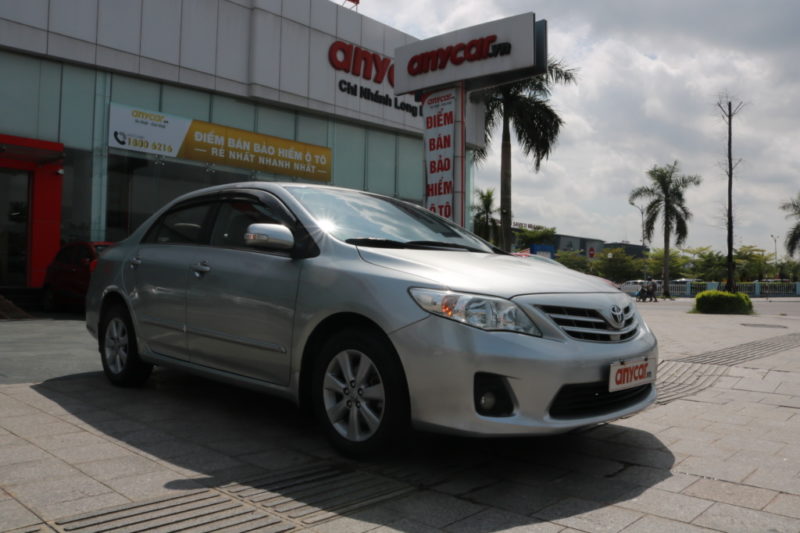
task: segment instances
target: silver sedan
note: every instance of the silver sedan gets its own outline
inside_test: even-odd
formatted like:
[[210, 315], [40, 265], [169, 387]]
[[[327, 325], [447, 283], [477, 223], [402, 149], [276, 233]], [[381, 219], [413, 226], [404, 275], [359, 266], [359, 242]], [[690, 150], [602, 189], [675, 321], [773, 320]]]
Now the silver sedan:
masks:
[[658, 345], [631, 298], [600, 280], [562, 267], [506, 255], [462, 228], [415, 205], [375, 194], [326, 186], [249, 182], [203, 189], [177, 198], [152, 216], [128, 238], [105, 251], [96, 267], [87, 298], [87, 328], [98, 340], [104, 372], [112, 383], [122, 386], [142, 385], [155, 365], [169, 366], [283, 396], [312, 407], [333, 443], [343, 453], [361, 455], [381, 449], [410, 427], [477, 436], [556, 434], [641, 411], [654, 401]]

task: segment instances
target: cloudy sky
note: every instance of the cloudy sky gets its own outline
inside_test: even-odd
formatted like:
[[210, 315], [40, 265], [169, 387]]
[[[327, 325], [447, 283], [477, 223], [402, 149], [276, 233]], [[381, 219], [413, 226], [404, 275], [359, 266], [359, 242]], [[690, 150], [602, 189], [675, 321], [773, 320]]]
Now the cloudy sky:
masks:
[[[556, 88], [551, 101], [566, 123], [555, 151], [537, 174], [518, 149], [514, 151], [512, 167], [514, 220], [557, 227], [557, 232], [612, 241], [641, 242], [641, 213], [626, 200], [633, 187], [647, 184], [646, 170], [678, 160], [682, 173], [701, 175], [703, 184], [688, 192], [688, 205], [693, 214], [686, 246], [710, 246], [723, 252], [727, 249], [724, 217], [727, 181], [724, 170], [727, 132], [716, 103], [722, 92], [745, 104], [734, 120], [734, 158], [741, 159], [734, 182], [735, 246], [756, 245], [771, 253], [776, 247], [771, 235], [778, 236], [778, 255], [784, 257], [783, 241], [790, 225], [779, 205], [800, 193], [800, 35], [797, 31], [800, 3], [795, 0], [672, 0], [542, 0], [535, 2], [519, 0], [405, 0], [401, 3], [385, 0], [361, 0], [360, 13], [422, 38], [529, 11], [549, 23], [549, 54], [578, 70], [578, 85]], [[499, 198], [499, 146], [477, 171], [476, 186], [495, 188]], [[664, 246], [661, 232], [653, 236], [657, 247]]]

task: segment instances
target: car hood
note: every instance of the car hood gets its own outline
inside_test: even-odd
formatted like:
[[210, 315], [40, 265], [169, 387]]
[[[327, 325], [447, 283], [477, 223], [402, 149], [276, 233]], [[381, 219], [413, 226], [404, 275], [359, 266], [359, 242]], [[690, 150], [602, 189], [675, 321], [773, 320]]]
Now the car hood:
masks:
[[359, 247], [359, 252], [363, 260], [369, 263], [427, 279], [451, 290], [494, 295], [508, 298], [526, 294], [619, 292], [601, 279], [559, 266], [508, 255], [444, 250], [389, 249]]

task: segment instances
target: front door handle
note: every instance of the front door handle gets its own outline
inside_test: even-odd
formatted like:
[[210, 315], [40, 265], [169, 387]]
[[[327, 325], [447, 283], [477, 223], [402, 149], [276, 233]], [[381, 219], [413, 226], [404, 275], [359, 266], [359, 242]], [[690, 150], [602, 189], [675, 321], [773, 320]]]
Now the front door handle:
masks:
[[209, 266], [207, 261], [203, 261], [197, 264], [196, 264], [191, 267], [196, 277], [201, 277], [202, 275], [211, 271], [211, 267]]

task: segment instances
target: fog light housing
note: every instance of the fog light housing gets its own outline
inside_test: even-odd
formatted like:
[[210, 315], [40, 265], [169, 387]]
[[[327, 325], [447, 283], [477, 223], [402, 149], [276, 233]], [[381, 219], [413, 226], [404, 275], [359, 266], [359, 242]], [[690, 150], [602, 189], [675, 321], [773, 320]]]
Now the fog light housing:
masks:
[[514, 403], [512, 399], [511, 393], [505, 377], [499, 375], [487, 373], [476, 373], [474, 379], [474, 397], [475, 409], [477, 413], [483, 416], [498, 417], [503, 417], [512, 416], [514, 409]]
[[479, 410], [483, 412], [490, 412], [495, 407], [496, 403], [496, 398], [492, 392], [484, 392], [480, 397], [478, 402], [479, 404]]

